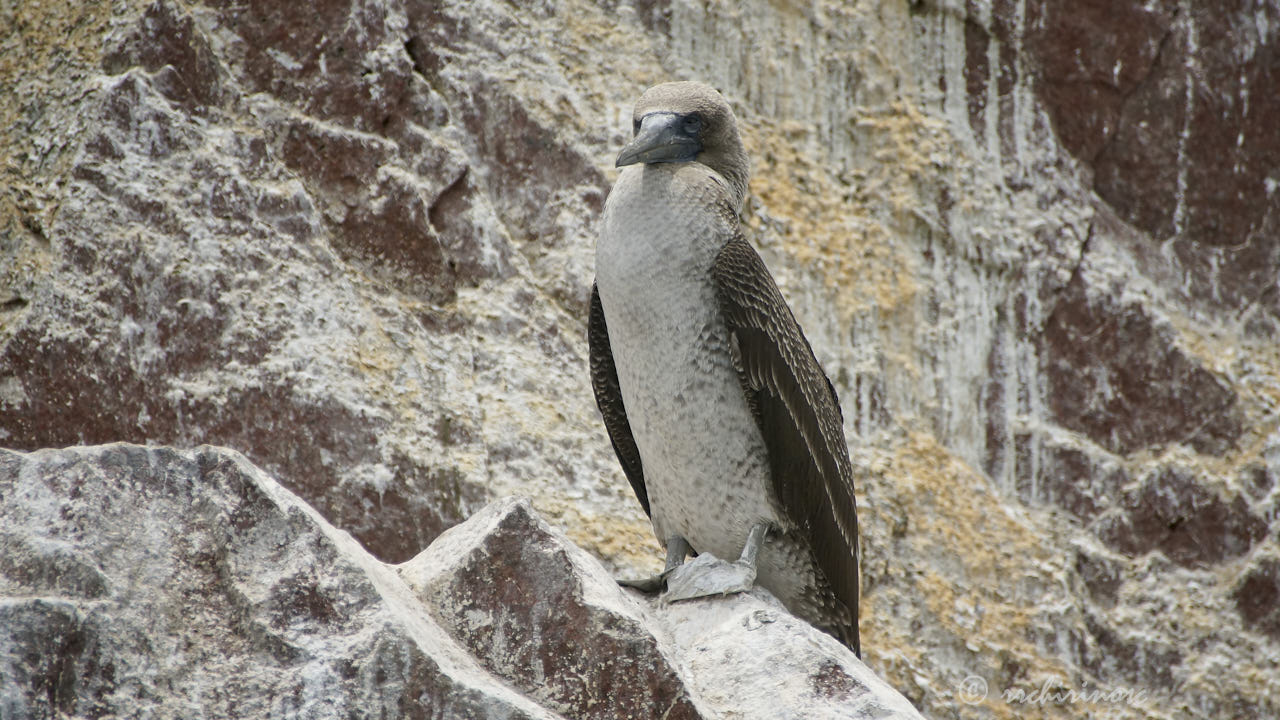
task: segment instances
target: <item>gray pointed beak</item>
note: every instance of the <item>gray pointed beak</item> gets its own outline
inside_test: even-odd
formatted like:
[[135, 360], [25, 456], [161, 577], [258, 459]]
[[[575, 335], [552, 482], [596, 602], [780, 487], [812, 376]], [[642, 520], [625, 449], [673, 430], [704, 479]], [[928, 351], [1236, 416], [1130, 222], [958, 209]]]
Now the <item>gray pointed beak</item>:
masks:
[[692, 161], [702, 149], [698, 139], [686, 132], [682, 116], [674, 113], [649, 113], [642, 118], [640, 128], [633, 141], [622, 150], [616, 161], [616, 168], [639, 163], [684, 162]]

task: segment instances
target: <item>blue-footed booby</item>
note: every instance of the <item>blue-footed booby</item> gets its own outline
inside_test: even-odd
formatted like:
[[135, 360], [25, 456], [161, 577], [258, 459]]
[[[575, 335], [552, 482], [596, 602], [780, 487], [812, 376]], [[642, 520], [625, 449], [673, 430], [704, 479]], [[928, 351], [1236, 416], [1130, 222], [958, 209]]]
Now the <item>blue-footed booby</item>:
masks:
[[730, 104], [712, 87], [691, 81], [654, 86], [641, 96], [634, 109], [634, 137], [616, 159], [622, 170], [605, 204], [588, 325], [592, 382], [596, 400], [620, 463], [667, 554], [666, 572], [651, 580], [628, 583], [648, 590], [666, 586], [670, 600], [741, 591], [758, 583], [777, 597], [790, 611], [860, 652], [857, 622], [860, 566], [852, 473], [837, 396], [762, 259], [745, 239], [737, 218], [747, 192], [749, 163]]

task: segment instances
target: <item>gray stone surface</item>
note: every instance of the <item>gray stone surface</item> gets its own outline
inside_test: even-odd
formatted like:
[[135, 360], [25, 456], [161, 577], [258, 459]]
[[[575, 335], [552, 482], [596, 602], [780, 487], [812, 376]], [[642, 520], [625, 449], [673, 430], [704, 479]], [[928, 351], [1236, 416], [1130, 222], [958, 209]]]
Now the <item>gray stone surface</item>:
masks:
[[116, 444], [27, 454], [0, 450], [0, 525], [5, 529], [0, 571], [0, 710], [6, 719], [69, 717], [238, 718], [464, 717], [557, 718], [488, 675], [430, 617], [393, 572], [236, 452], [207, 447], [183, 453], [169, 448]]
[[909, 704], [840, 645], [790, 616], [768, 595], [669, 607], [621, 590], [601, 565], [535, 514], [527, 500], [499, 500], [444, 534], [416, 558], [398, 567], [382, 563], [237, 452], [206, 446], [190, 451], [116, 444], [28, 453], [0, 451], [0, 663], [0, 715], [7, 720], [62, 717], [213, 718], [724, 718], [739, 717], [920, 718]]

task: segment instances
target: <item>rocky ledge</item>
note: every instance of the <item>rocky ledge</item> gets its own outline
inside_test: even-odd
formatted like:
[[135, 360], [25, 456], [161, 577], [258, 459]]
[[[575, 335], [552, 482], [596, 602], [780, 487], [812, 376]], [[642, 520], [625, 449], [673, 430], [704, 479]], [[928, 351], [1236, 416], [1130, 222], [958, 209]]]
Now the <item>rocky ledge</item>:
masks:
[[208, 446], [192, 450], [117, 444], [26, 453], [0, 452], [0, 718], [102, 717], [202, 718], [757, 718], [919, 718], [910, 704], [835, 641], [787, 614], [767, 592], [667, 605], [618, 588], [601, 564], [538, 516], [526, 499], [496, 500], [404, 564], [384, 564], [237, 452]]

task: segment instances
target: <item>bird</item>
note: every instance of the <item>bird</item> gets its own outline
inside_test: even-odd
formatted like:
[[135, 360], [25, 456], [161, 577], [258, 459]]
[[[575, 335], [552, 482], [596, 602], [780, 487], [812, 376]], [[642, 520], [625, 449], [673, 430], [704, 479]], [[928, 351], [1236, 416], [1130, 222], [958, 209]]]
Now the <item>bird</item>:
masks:
[[643, 92], [633, 108], [633, 138], [617, 156], [618, 177], [605, 202], [595, 250], [595, 272], [588, 317], [589, 364], [593, 392], [613, 449], [667, 556], [664, 571], [655, 578], [621, 582], [677, 600], [766, 588], [793, 614], [836, 638], [860, 657], [858, 626], [860, 564], [853, 476], [838, 397], [766, 265], [747, 240], [738, 219], [748, 191], [749, 162], [731, 106], [717, 90], [702, 82], [683, 81], [659, 84]]

